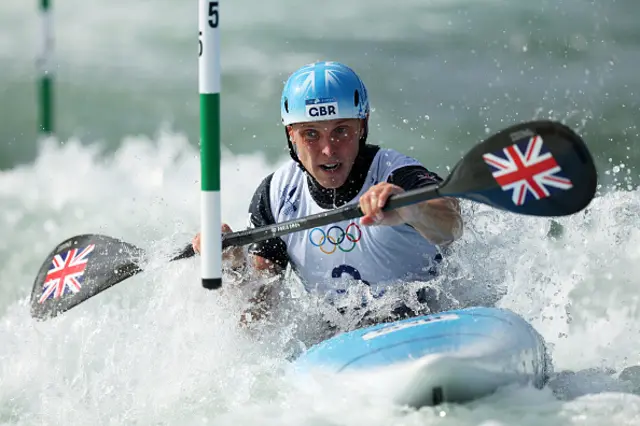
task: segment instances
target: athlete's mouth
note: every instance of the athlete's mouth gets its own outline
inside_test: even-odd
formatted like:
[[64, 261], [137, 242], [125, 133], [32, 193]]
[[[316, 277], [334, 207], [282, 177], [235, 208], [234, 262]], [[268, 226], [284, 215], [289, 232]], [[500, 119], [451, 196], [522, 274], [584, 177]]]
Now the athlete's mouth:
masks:
[[341, 167], [341, 163], [339, 162], [334, 162], [336, 163], [331, 163], [323, 164], [319, 166], [322, 170], [329, 172], [334, 172], [340, 168]]

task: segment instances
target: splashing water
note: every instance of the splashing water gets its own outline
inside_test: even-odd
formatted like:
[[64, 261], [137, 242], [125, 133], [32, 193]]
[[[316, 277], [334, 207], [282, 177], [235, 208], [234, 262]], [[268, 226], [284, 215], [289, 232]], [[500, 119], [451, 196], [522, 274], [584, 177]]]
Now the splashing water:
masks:
[[[309, 319], [322, 314], [319, 304], [301, 295], [278, 330], [258, 329], [252, 333], [237, 327], [246, 291], [227, 280], [222, 291], [210, 292], [200, 287], [199, 262], [195, 258], [163, 265], [161, 259], [187, 242], [199, 227], [199, 153], [180, 135], [164, 132], [154, 139], [128, 137], [114, 154], [103, 154], [97, 146], [84, 146], [74, 139], [61, 144], [51, 140], [42, 144], [36, 163], [0, 173], [0, 259], [0, 342], [0, 424], [15, 425], [47, 424], [138, 424], [391, 425], [445, 424], [450, 425], [559, 424], [632, 424], [640, 413], [640, 399], [610, 381], [568, 383], [578, 395], [558, 400], [550, 389], [506, 389], [472, 404], [410, 410], [390, 404], [377, 390], [393, 378], [377, 378], [377, 387], [362, 386], [362, 381], [331, 377], [312, 386], [291, 375], [288, 369], [292, 347], [314, 330]], [[466, 232], [444, 263], [444, 274], [433, 283], [457, 306], [495, 303], [523, 315], [547, 339], [557, 370], [610, 367], [618, 370], [640, 362], [635, 337], [640, 333], [638, 276], [640, 272], [639, 191], [612, 190], [598, 197], [585, 212], [561, 219], [522, 217], [478, 205], [465, 204]], [[83, 232], [102, 233], [124, 239], [153, 252], [158, 265], [87, 301], [55, 319], [39, 323], [30, 318], [27, 300], [36, 272], [51, 248], [63, 239]], [[260, 179], [276, 167], [259, 155], [235, 156], [224, 150], [222, 176], [223, 217], [237, 230], [244, 227], [248, 202]]]

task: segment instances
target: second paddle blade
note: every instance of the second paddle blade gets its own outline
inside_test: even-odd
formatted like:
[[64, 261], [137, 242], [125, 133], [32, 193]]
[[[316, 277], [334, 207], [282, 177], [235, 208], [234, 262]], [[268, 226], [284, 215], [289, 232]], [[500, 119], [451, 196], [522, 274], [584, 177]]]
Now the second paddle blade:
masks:
[[59, 244], [50, 254], [41, 267], [35, 279], [31, 297], [31, 315], [38, 319], [45, 319], [66, 311], [94, 295], [141, 271], [137, 263], [141, 258], [143, 254], [142, 250], [123, 241], [106, 236], [89, 234], [72, 237]]
[[450, 176], [440, 189], [441, 195], [455, 195], [516, 213], [540, 216], [560, 216], [571, 215], [584, 209], [596, 195], [597, 175], [593, 160], [583, 140], [567, 126], [553, 121], [533, 121], [512, 126], [476, 146], [457, 164]]

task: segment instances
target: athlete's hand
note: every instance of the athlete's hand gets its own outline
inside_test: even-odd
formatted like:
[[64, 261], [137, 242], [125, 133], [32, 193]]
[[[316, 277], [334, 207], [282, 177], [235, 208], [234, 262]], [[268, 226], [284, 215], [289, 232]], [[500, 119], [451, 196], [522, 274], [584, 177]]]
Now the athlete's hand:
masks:
[[359, 206], [364, 215], [360, 220], [360, 224], [368, 226], [371, 225], [384, 225], [393, 226], [402, 224], [409, 221], [409, 212], [406, 207], [390, 211], [381, 211], [391, 195], [403, 193], [404, 189], [396, 185], [386, 182], [381, 182], [376, 185], [371, 187], [366, 193], [362, 195], [359, 201]]
[[[243, 266], [245, 262], [245, 258], [244, 253], [242, 247], [228, 247], [222, 251], [222, 260], [231, 263], [231, 267], [235, 268]], [[201, 239], [201, 234], [199, 233], [192, 239], [192, 244], [193, 248], [196, 253], [200, 253]], [[223, 234], [226, 233], [233, 232], [229, 225], [223, 223], [221, 227], [221, 231]]]

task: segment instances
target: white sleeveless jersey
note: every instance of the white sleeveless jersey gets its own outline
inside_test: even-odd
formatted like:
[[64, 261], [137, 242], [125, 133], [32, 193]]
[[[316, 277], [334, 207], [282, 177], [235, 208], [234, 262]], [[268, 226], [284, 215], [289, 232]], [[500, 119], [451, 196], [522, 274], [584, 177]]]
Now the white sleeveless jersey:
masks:
[[[341, 292], [356, 279], [370, 285], [373, 291], [409, 280], [429, 280], [433, 275], [434, 259], [439, 250], [409, 225], [389, 226], [361, 226], [358, 218], [285, 235], [280, 238], [285, 242], [292, 268], [299, 275], [308, 291], [314, 290], [323, 293]], [[305, 173], [292, 161], [278, 169], [272, 176], [269, 196], [272, 213], [276, 223], [283, 222], [327, 211], [319, 206], [311, 196]], [[347, 204], [354, 204], [373, 185], [387, 180], [392, 172], [401, 167], [421, 165], [418, 161], [392, 150], [379, 149], [370, 167], [363, 187], [358, 195]]]

